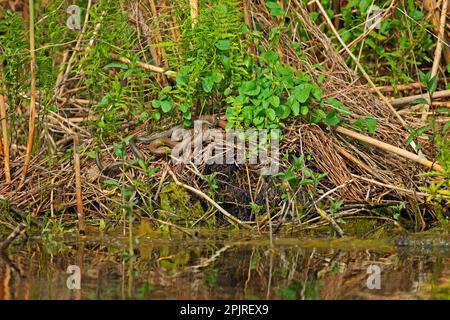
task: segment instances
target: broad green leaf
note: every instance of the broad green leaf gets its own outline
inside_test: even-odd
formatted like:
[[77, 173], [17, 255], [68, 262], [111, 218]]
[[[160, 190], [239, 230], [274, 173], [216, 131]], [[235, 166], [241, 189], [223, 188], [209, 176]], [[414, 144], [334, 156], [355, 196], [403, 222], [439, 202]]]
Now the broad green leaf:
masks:
[[337, 116], [337, 112], [335, 109], [331, 109], [327, 114], [325, 119], [325, 123], [331, 126], [336, 126], [342, 120]]
[[276, 114], [274, 110], [269, 108], [269, 109], [266, 110], [266, 114], [270, 121], [274, 121], [276, 118]]
[[310, 95], [311, 89], [311, 85], [306, 83], [303, 83], [294, 88], [293, 93], [297, 100], [301, 103], [305, 103], [308, 99]]
[[366, 120], [365, 118], [366, 124], [366, 129], [367, 127], [368, 132], [373, 133], [375, 132], [377, 124], [377, 123], [376, 119], [371, 115], [370, 114], [366, 115]]
[[171, 98], [169, 97], [170, 98], [166, 100], [162, 100], [161, 103], [161, 109], [164, 113], [168, 113], [171, 110], [172, 106], [173, 103]]
[[229, 40], [218, 40], [216, 43], [216, 47], [220, 50], [225, 51], [230, 49], [231, 48], [231, 44]]
[[294, 116], [298, 116], [300, 113], [300, 105], [298, 101], [294, 101], [292, 105], [291, 104], [291, 109], [293, 113]]

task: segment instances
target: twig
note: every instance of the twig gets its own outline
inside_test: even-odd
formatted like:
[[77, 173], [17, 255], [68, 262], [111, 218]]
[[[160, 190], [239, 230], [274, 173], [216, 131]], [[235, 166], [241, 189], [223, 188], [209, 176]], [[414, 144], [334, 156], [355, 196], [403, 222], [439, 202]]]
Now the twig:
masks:
[[[164, 74], [169, 77], [171, 78], [175, 78], [176, 76], [176, 72], [169, 70], [164, 70], [163, 68], [149, 64], [137, 61], [136, 65], [146, 70], [147, 70], [158, 73]], [[115, 60], [117, 60], [124, 63], [129, 64], [131, 63], [131, 60], [127, 58], [118, 56], [110, 53], [110, 57]]]
[[[368, 178], [367, 178], [353, 174], [352, 173], [352, 177], [360, 179], [364, 181], [390, 189], [396, 190], [401, 192], [406, 193], [412, 194], [416, 196], [420, 196], [427, 197], [431, 195], [429, 193], [419, 192], [415, 192], [417, 191], [407, 189], [384, 183]], [[443, 198], [450, 199], [450, 197], [446, 196], [442, 196]]]
[[194, 188], [179, 181], [173, 172], [169, 169], [169, 173], [172, 177], [176, 185], [180, 186], [194, 193], [203, 198], [207, 201], [222, 213], [226, 218], [232, 222], [237, 224], [247, 229], [251, 229], [251, 227], [229, 213], [207, 195], [201, 191]]
[[34, 139], [35, 124], [36, 104], [36, 68], [35, 44], [34, 21], [34, 0], [29, 0], [29, 28], [30, 38], [29, 42], [30, 46], [31, 62], [30, 68], [31, 88], [29, 119], [28, 137], [26, 153], [23, 167], [22, 171], [21, 186], [24, 183], [28, 169], [31, 157], [33, 147]]
[[341, 238], [344, 234], [343, 230], [340, 227], [332, 217], [325, 212], [325, 211], [318, 207], [316, 203], [314, 203], [316, 210], [319, 214], [321, 216], [328, 222], [329, 222], [332, 227]]
[[[394, 99], [390, 101], [393, 106], [397, 107], [401, 107], [411, 103], [421, 98], [428, 100], [429, 96], [426, 92], [426, 94], [415, 95], [411, 96]], [[445, 98], [450, 97], [450, 89], [447, 90], [439, 91], [433, 93], [433, 97], [434, 99]]]
[[217, 251], [209, 258], [197, 265], [188, 267], [187, 270], [196, 270], [207, 267], [213, 262], [217, 260], [220, 256], [223, 253], [232, 247], [231, 245], [226, 245]]
[[76, 201], [78, 221], [79, 231], [80, 234], [85, 234], [84, 215], [83, 200], [82, 193], [81, 178], [80, 159], [78, 147], [79, 140], [78, 135], [75, 134], [73, 137], [73, 150], [74, 168], [75, 172], [76, 194]]
[[[404, 91], [412, 90], [416, 89], [420, 89], [424, 87], [422, 83], [418, 82], [406, 84], [401, 84], [394, 86], [385, 86], [377, 87], [377, 89], [381, 92], [385, 92]], [[369, 88], [369, 92], [373, 93], [376, 92], [373, 88]], [[392, 101], [391, 99], [391, 103], [392, 105]]]
[[7, 248], [8, 248], [12, 241], [18, 237], [26, 227], [26, 224], [22, 222], [14, 229], [12, 233], [8, 235], [8, 236], [5, 240], [0, 243], [0, 252], [5, 252]]
[[348, 184], [353, 183], [353, 179], [350, 180], [326, 192], [313, 203], [317, 204], [322, 200], [331, 194], [337, 191], [338, 190], [343, 188], [347, 186]]
[[386, 151], [393, 153], [402, 157], [416, 162], [431, 169], [441, 172], [446, 172], [438, 163], [432, 162], [428, 160], [423, 157], [405, 150], [386, 143], [382, 142], [378, 140], [361, 134], [343, 127], [336, 127], [336, 131], [349, 137], [362, 141]]

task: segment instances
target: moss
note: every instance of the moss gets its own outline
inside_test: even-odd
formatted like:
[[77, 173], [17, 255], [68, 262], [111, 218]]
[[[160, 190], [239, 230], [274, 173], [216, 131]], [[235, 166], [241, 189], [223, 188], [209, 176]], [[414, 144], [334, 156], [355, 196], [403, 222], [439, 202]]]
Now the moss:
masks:
[[159, 196], [160, 200], [159, 218], [176, 223], [180, 225], [184, 223], [188, 227], [195, 221], [205, 215], [205, 213], [199, 201], [194, 201], [186, 190], [178, 186], [173, 182], [163, 187]]

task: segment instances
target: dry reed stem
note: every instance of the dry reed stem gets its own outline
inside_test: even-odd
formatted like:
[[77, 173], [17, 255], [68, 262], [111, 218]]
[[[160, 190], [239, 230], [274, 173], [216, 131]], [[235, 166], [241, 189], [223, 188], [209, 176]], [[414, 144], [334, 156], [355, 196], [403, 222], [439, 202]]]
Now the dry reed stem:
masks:
[[30, 70], [31, 86], [30, 100], [29, 117], [28, 139], [26, 153], [23, 167], [22, 172], [22, 184], [25, 180], [29, 165], [34, 141], [35, 122], [36, 108], [36, 66], [35, 43], [34, 18], [34, 0], [29, 0], [29, 26], [30, 38], [29, 42], [30, 46], [31, 62]]
[[441, 172], [446, 172], [438, 163], [430, 161], [418, 155], [405, 150], [369, 137], [343, 127], [336, 127], [336, 132], [341, 133], [347, 136], [370, 144], [371, 145], [386, 151], [393, 153], [402, 157], [413, 161], [434, 170]]
[[191, 11], [192, 27], [194, 28], [198, 21], [198, 0], [189, 0]]
[[[141, 62], [137, 62], [136, 65], [146, 70], [151, 71], [157, 73], [165, 74], [167, 76], [171, 78], [175, 78], [176, 76], [176, 72], [169, 70], [164, 70], [163, 68], [149, 64]], [[111, 58], [127, 64], [131, 63], [131, 60], [127, 58], [118, 56], [113, 54], [109, 54]]]
[[[2, 139], [0, 139], [0, 146], [1, 146], [4, 159], [4, 165], [5, 179], [7, 184], [11, 183], [10, 165], [9, 142], [8, 136], [7, 117], [6, 110], [5, 95], [0, 92], [0, 113], [2, 132]], [[3, 80], [2, 74], [0, 70], [0, 81], [4, 81]], [[4, 89], [4, 86], [0, 83], [0, 88]], [[6, 94], [6, 90], [2, 91]], [[3, 140], [3, 143], [1, 143], [1, 140]]]
[[[423, 84], [419, 82], [414, 82], [416, 83], [404, 84], [400, 84], [394, 87], [395, 86], [382, 86], [376, 88], [381, 92], [386, 92], [402, 91], [406, 91], [420, 89], [424, 88]], [[369, 92], [374, 93], [376, 92], [374, 88], [369, 88]], [[391, 103], [392, 105], [392, 100]]]
[[[442, 54], [442, 45], [444, 41], [445, 33], [446, 20], [448, 4], [448, 0], [443, 0], [441, 12], [441, 16], [440, 21], [438, 37], [436, 45], [435, 54], [432, 67], [431, 74], [431, 78], [438, 76], [438, 72], [441, 60]], [[429, 109], [429, 105], [426, 105], [423, 110], [422, 117], [422, 121], [425, 122], [427, 118], [427, 116]]]
[[[416, 100], [420, 99], [424, 99], [429, 100], [429, 93], [424, 93], [426, 94], [422, 94], [398, 98], [390, 100], [391, 104], [396, 107], [399, 108], [412, 103]], [[446, 90], [445, 90], [434, 92], [433, 95], [433, 99], [447, 98], [450, 97], [450, 89]]]
[[80, 234], [84, 234], [85, 232], [84, 216], [83, 199], [82, 192], [81, 177], [80, 158], [78, 144], [79, 146], [79, 140], [78, 135], [74, 134], [73, 137], [73, 155], [75, 175], [76, 193], [76, 203], [78, 220], [79, 232]]

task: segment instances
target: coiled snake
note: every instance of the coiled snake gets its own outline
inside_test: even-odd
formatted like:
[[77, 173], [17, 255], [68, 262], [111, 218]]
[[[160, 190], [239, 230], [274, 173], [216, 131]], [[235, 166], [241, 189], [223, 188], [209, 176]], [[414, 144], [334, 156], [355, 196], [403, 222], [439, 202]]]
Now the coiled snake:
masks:
[[[144, 135], [140, 136], [133, 136], [129, 142], [130, 149], [137, 159], [144, 160], [145, 157], [135, 143], [148, 143], [149, 145], [148, 151], [155, 156], [164, 156], [170, 153], [173, 148], [182, 148], [184, 143], [183, 138], [187, 133], [187, 131], [192, 130], [192, 128], [188, 129], [181, 125], [177, 125], [163, 132], [147, 136]], [[226, 129], [226, 121], [219, 116], [215, 115], [204, 115], [195, 119], [196, 123], [209, 128], [217, 128]], [[95, 158], [97, 166], [101, 173], [107, 176], [114, 169], [122, 166], [127, 163], [124, 161], [116, 161], [104, 167], [102, 163], [99, 150], [97, 149]], [[204, 135], [200, 135], [195, 139], [201, 139], [200, 143], [210, 138], [208, 133]], [[195, 135], [195, 131], [189, 134]]]

